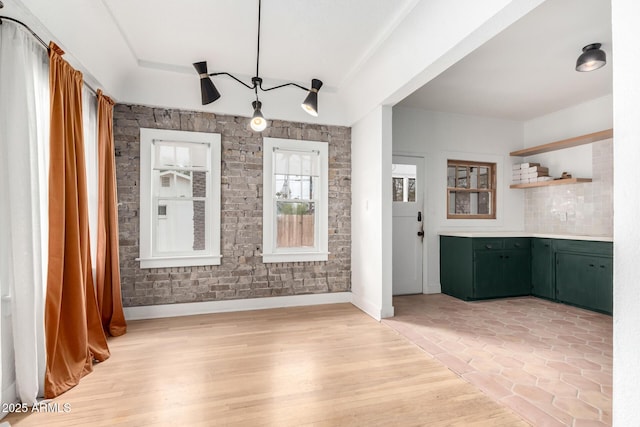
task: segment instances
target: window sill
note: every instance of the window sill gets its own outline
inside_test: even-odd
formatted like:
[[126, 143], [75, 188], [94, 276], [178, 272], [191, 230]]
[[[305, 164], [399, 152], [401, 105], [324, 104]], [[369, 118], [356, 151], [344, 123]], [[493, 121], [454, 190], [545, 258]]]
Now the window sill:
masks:
[[140, 261], [140, 269], [176, 267], [201, 266], [220, 265], [222, 256], [220, 255], [210, 255], [206, 256], [184, 256], [164, 257], [142, 258], [136, 258], [136, 261]]
[[329, 252], [318, 252], [306, 253], [294, 252], [284, 253], [281, 252], [277, 253], [269, 253], [271, 254], [262, 253], [263, 263], [297, 262], [323, 261], [327, 261]]

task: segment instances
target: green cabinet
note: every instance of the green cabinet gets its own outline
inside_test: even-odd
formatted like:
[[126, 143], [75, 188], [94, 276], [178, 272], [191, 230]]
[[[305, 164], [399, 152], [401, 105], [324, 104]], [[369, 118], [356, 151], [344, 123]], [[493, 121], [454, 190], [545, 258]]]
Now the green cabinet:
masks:
[[440, 269], [442, 292], [464, 300], [471, 300], [526, 295], [532, 295], [605, 313], [612, 313], [613, 285], [613, 244], [608, 242], [537, 238], [477, 238], [441, 236]]
[[[481, 238], [475, 239], [445, 236], [441, 236], [441, 284], [443, 293], [466, 300], [482, 299], [524, 295], [530, 295], [530, 244], [528, 238]], [[469, 269], [469, 262], [473, 264]]]
[[601, 242], [575, 242], [571, 243], [558, 243], [556, 250], [556, 272], [555, 279], [556, 299], [561, 302], [611, 314], [613, 307], [613, 268], [612, 245]]
[[473, 254], [472, 241], [476, 239], [462, 237], [444, 236], [440, 236], [440, 267], [441, 289], [442, 293], [466, 300], [474, 299], [473, 286]]
[[531, 241], [531, 294], [535, 296], [550, 299], [555, 299], [554, 279], [555, 275], [554, 264], [554, 248], [552, 239], [532, 238]]

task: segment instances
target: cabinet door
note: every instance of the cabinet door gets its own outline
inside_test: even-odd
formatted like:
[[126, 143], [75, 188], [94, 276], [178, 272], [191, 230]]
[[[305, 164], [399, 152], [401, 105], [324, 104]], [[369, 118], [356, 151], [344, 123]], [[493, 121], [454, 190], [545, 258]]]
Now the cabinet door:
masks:
[[442, 293], [462, 299], [467, 300], [473, 299], [472, 283], [473, 279], [473, 255], [471, 242], [472, 238], [466, 238], [446, 236], [441, 236], [440, 241], [440, 265], [441, 287]]
[[531, 291], [531, 287], [530, 283], [531, 277], [530, 270], [531, 266], [530, 262], [531, 254], [529, 250], [509, 250], [503, 252], [503, 262], [504, 266], [503, 273], [504, 275], [503, 280], [505, 288], [504, 291], [504, 296], [513, 296], [530, 295]]
[[557, 262], [556, 269], [556, 294], [559, 301], [587, 308], [611, 313], [612, 302], [612, 259], [608, 257], [593, 256], [580, 254], [557, 252], [556, 257]]
[[596, 287], [595, 291], [596, 295], [596, 299], [592, 307], [597, 310], [610, 314], [612, 314], [613, 308], [613, 259], [608, 257], [598, 257], [597, 260], [596, 269], [598, 270]]
[[498, 251], [490, 250], [488, 251], [474, 251], [474, 292], [473, 297], [478, 299], [499, 297], [507, 295], [507, 287], [504, 281], [504, 251]]
[[536, 239], [532, 239], [531, 248], [531, 293], [535, 296], [551, 299], [555, 299], [555, 294], [553, 286], [554, 282], [554, 278], [553, 269], [554, 265], [553, 260], [554, 256], [552, 243], [551, 239]]

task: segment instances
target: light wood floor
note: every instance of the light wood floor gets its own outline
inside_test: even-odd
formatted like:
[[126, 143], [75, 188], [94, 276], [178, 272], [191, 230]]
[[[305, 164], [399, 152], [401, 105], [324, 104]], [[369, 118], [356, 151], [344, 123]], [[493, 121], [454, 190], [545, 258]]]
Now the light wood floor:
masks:
[[350, 304], [330, 305], [208, 315], [130, 322], [127, 335], [110, 340], [112, 356], [81, 381], [80, 385], [53, 401], [70, 404], [70, 413], [11, 414], [6, 420], [13, 426], [110, 426], [114, 425], [149, 426], [271, 425], [276, 426], [322, 425], [447, 426], [527, 426], [522, 419], [488, 397], [392, 330], [368, 317]]

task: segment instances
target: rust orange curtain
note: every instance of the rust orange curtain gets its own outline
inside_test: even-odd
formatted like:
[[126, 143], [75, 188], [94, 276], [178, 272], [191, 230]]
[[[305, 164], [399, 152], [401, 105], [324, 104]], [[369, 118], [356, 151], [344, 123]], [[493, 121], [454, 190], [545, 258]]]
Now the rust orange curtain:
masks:
[[126, 325], [122, 305], [119, 263], [119, 242], [116, 181], [113, 131], [113, 110], [114, 102], [99, 90], [97, 94], [98, 102], [97, 120], [98, 136], [98, 227], [96, 269], [96, 280], [97, 300], [104, 331], [113, 336], [119, 336], [126, 333]]
[[49, 250], [47, 288], [45, 306], [45, 328], [47, 357], [45, 379], [45, 398], [52, 398], [77, 385], [82, 377], [92, 371], [93, 360], [103, 361], [110, 355], [100, 319], [92, 278], [89, 235], [88, 209], [82, 123], [82, 73], [72, 68], [61, 56], [65, 53], [52, 41], [49, 48], [50, 70], [50, 159], [49, 182]]

